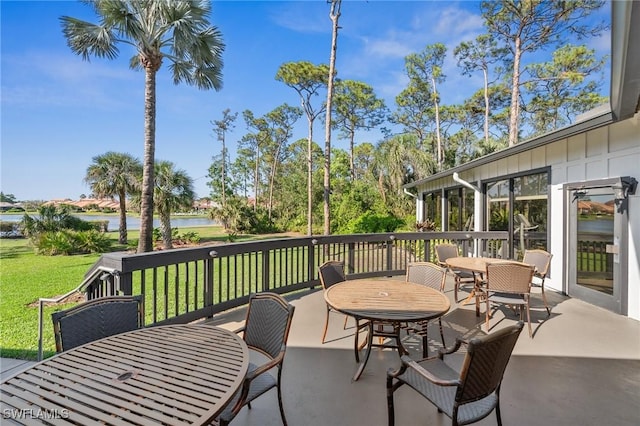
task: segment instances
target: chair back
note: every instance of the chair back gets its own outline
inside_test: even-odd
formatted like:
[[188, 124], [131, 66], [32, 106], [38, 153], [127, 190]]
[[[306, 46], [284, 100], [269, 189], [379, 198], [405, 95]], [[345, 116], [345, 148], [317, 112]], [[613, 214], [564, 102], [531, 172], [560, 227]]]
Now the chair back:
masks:
[[322, 286], [325, 290], [333, 285], [346, 280], [346, 276], [344, 270], [344, 262], [342, 261], [331, 260], [326, 262], [319, 266], [319, 273], [320, 279]]
[[52, 313], [52, 317], [57, 353], [106, 337], [140, 328], [144, 325], [143, 300], [142, 294], [137, 296], [116, 296], [100, 298], [88, 301], [67, 310]]
[[543, 279], [545, 278], [548, 272], [552, 255], [548, 252], [544, 250], [537, 249], [535, 250], [525, 250], [524, 256], [522, 262], [531, 265], [535, 267], [535, 275]]
[[456, 392], [456, 403], [461, 404], [478, 400], [488, 396], [498, 390], [511, 355], [524, 324], [521, 320], [516, 325], [510, 326], [485, 336], [469, 340], [467, 351], [460, 373], [460, 384]]
[[486, 278], [486, 291], [493, 292], [519, 294], [523, 294], [530, 293], [531, 284], [533, 276], [533, 267], [522, 263], [510, 262], [502, 262], [498, 263], [490, 263], [487, 265]]
[[444, 289], [446, 274], [446, 269], [440, 267], [430, 262], [412, 262], [407, 264], [406, 277], [406, 281], [423, 285], [442, 291]]
[[439, 244], [435, 246], [437, 260], [440, 265], [446, 264], [447, 259], [454, 257], [459, 257], [458, 246], [455, 244]]
[[249, 347], [271, 357], [273, 359], [285, 350], [294, 311], [294, 306], [290, 304], [278, 294], [267, 292], [255, 293], [250, 296], [243, 339]]

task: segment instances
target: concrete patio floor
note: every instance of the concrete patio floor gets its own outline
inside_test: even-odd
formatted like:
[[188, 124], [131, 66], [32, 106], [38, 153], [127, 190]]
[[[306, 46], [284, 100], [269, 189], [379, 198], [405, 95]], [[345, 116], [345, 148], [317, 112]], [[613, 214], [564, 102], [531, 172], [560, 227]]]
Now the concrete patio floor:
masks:
[[[549, 425], [560, 426], [614, 425], [619, 426], [640, 424], [640, 322], [607, 311], [589, 304], [548, 291], [548, 298], [553, 310], [548, 318], [539, 295], [534, 296], [532, 314], [533, 338], [529, 338], [526, 326], [520, 337], [506, 372], [501, 392], [502, 424], [525, 426]], [[326, 344], [320, 343], [324, 322], [325, 304], [321, 291], [307, 291], [289, 299], [296, 308], [283, 370], [283, 399], [289, 425], [321, 426], [332, 425], [387, 425], [385, 380], [387, 370], [400, 364], [396, 351], [374, 349], [363, 375], [356, 383], [351, 381], [356, 365], [353, 352], [353, 321], [349, 321], [347, 330], [343, 330], [343, 315], [331, 313]], [[451, 424], [450, 420], [406, 385], [396, 392], [396, 425], [436, 426]], [[458, 335], [471, 336], [482, 332], [477, 324], [484, 324], [484, 307], [476, 318], [473, 304], [463, 306], [452, 304], [452, 310], [444, 317], [445, 339], [449, 346]], [[272, 391], [254, 402], [251, 409], [244, 409], [232, 424], [262, 426], [281, 425], [277, 404], [276, 392]], [[491, 321], [492, 331], [516, 322], [517, 318], [509, 309], [496, 311]], [[233, 329], [242, 323], [244, 309], [213, 319], [212, 323]], [[403, 339], [415, 359], [421, 356], [420, 340], [412, 336]], [[441, 346], [435, 321], [429, 333], [431, 348]], [[481, 425], [497, 425], [493, 414], [476, 424]], [[447, 285], [448, 297], [453, 298], [452, 282]]]
[[[502, 424], [523, 426], [546, 425], [607, 425], [620, 426], [640, 424], [640, 322], [607, 311], [589, 304], [548, 291], [547, 295], [552, 308], [551, 316], [547, 316], [539, 296], [534, 296], [532, 314], [533, 338], [529, 338], [526, 325], [516, 346], [504, 379], [501, 394]], [[362, 425], [387, 425], [385, 378], [387, 369], [396, 367], [399, 363], [397, 353], [389, 349], [374, 349], [363, 375], [356, 383], [351, 380], [356, 367], [353, 351], [353, 320], [343, 331], [343, 315], [331, 313], [326, 345], [319, 343], [324, 324], [325, 306], [322, 292], [311, 290], [287, 297], [296, 308], [283, 370], [283, 398], [288, 421], [291, 426]], [[396, 392], [396, 425], [437, 426], [450, 424], [450, 420], [410, 388], [404, 387]], [[478, 325], [484, 323], [484, 307], [479, 318], [475, 316], [473, 305], [462, 306], [452, 303], [452, 309], [443, 319], [447, 344], [452, 344], [457, 335], [471, 336], [485, 332]], [[244, 408], [232, 424], [262, 426], [281, 425], [275, 389], [256, 400], [250, 409]], [[244, 308], [217, 316], [205, 322], [231, 329], [239, 328], [244, 318]], [[508, 310], [497, 310], [492, 319], [492, 331], [513, 323], [518, 319]], [[421, 351], [419, 338], [407, 336], [402, 340], [414, 358], [419, 358]], [[30, 364], [15, 365], [18, 361], [2, 359], [2, 377]], [[435, 322], [429, 332], [431, 349], [441, 346]], [[476, 424], [481, 425], [497, 425], [493, 414]], [[452, 299], [453, 291], [451, 281], [447, 286], [447, 295]], [[460, 362], [461, 356], [451, 358], [453, 363]]]

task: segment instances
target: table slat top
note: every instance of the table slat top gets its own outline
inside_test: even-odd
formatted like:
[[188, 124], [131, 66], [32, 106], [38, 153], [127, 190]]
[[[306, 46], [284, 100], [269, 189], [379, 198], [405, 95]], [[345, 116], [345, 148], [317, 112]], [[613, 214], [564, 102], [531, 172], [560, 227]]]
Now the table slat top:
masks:
[[435, 289], [420, 284], [390, 279], [358, 279], [356, 280], [348, 280], [332, 286], [325, 292], [325, 299], [330, 306], [339, 311], [360, 318], [381, 321], [396, 321], [400, 322], [426, 320], [441, 316], [450, 309], [450, 303], [447, 296]]
[[63, 424], [86, 424], [100, 422], [107, 424], [145, 424], [154, 423], [172, 425], [207, 424], [216, 418], [240, 387], [248, 368], [249, 352], [243, 340], [234, 333], [213, 326], [197, 325], [171, 325], [146, 328], [102, 339], [62, 353], [40, 363], [6, 380], [1, 386], [2, 407], [5, 413], [13, 413], [12, 420], [20, 424], [33, 424], [54, 417]]

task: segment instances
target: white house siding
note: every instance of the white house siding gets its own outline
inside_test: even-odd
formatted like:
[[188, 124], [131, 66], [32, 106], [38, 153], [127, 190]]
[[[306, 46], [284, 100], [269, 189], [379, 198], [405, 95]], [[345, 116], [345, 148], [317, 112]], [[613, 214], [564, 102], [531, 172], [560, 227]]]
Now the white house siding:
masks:
[[[488, 163], [459, 173], [461, 178], [475, 185], [482, 181], [546, 167], [551, 167], [549, 198], [550, 219], [548, 224], [549, 232], [548, 250], [554, 254], [551, 267], [551, 275], [547, 282], [549, 288], [566, 292], [564, 276], [566, 239], [565, 222], [566, 215], [563, 188], [564, 183], [631, 175], [640, 181], [640, 114], [636, 114], [633, 118], [599, 128]], [[629, 201], [629, 212], [628, 295], [628, 316], [640, 320], [640, 195], [633, 195]], [[460, 185], [450, 177], [444, 177], [416, 186], [420, 194]], [[418, 214], [422, 217], [422, 206], [418, 206]], [[640, 194], [639, 187], [636, 194]]]

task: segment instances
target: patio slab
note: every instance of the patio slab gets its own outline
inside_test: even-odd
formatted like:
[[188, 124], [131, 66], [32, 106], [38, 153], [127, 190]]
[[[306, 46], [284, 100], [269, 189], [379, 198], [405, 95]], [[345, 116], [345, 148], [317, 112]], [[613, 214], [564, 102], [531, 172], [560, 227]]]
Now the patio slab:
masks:
[[[548, 318], [540, 297], [533, 300], [532, 318], [534, 335], [531, 339], [525, 331], [521, 334], [506, 372], [501, 393], [502, 418], [505, 425], [535, 426], [543, 424], [561, 426], [609, 424], [619, 426], [640, 425], [640, 322], [617, 315], [597, 307], [547, 291], [553, 314]], [[288, 298], [296, 307], [283, 373], [283, 398], [289, 424], [310, 426], [341, 425], [387, 425], [385, 380], [387, 369], [397, 367], [399, 363], [396, 351], [375, 349], [360, 380], [353, 383], [351, 379], [356, 367], [353, 352], [353, 322], [349, 321], [348, 329], [343, 331], [343, 316], [331, 313], [327, 344], [320, 344], [325, 315], [324, 298], [319, 290]], [[396, 425], [436, 426], [450, 424], [450, 420], [410, 388], [404, 387], [396, 392]], [[452, 344], [457, 335], [471, 336], [484, 333], [484, 309], [477, 318], [472, 305], [454, 307], [443, 321], [447, 345]], [[243, 409], [234, 421], [235, 425], [281, 425], [275, 390], [256, 400], [250, 409]], [[514, 323], [517, 319], [508, 309], [498, 311], [491, 320], [492, 331]], [[221, 325], [231, 320], [230, 329], [240, 325], [245, 311], [241, 309], [215, 318], [210, 323]], [[414, 337], [404, 337], [404, 343], [416, 359], [420, 357], [420, 341]], [[429, 332], [432, 348], [440, 346], [436, 322]], [[476, 424], [481, 425], [497, 425], [493, 414]], [[452, 288], [449, 284], [447, 294], [452, 298]], [[461, 362], [461, 356], [451, 362]]]
[[[640, 425], [640, 322], [610, 312], [548, 290], [547, 294], [552, 310], [551, 316], [547, 316], [539, 296], [534, 296], [532, 313], [533, 339], [525, 331], [520, 336], [504, 378], [501, 395], [502, 418], [505, 425], [533, 426], [542, 425], [564, 426], [609, 424], [619, 426]], [[387, 424], [385, 372], [400, 365], [396, 351], [374, 349], [365, 371], [356, 383], [351, 380], [356, 367], [352, 346], [354, 323], [350, 320], [345, 331], [342, 314], [331, 313], [326, 345], [320, 342], [324, 324], [325, 304], [321, 290], [306, 290], [287, 297], [296, 308], [283, 371], [283, 398], [289, 424], [309, 426], [341, 425], [350, 426], [374, 426]], [[405, 386], [396, 392], [396, 425], [438, 426], [451, 424], [449, 419], [411, 389]], [[451, 345], [457, 336], [470, 337], [484, 333], [484, 306], [480, 317], [475, 316], [473, 304], [462, 306], [452, 303], [452, 309], [443, 319], [446, 342]], [[252, 409], [244, 408], [232, 423], [237, 426], [260, 426], [281, 425], [275, 390], [252, 402]], [[243, 324], [245, 309], [241, 308], [218, 315], [204, 322], [234, 330]], [[34, 362], [2, 358], [0, 365], [3, 379]], [[513, 323], [518, 319], [506, 308], [496, 312], [491, 321], [492, 331]], [[412, 357], [419, 358], [421, 353], [420, 340], [412, 336], [404, 336], [403, 340]], [[431, 349], [441, 346], [435, 322], [429, 331]], [[497, 425], [493, 414], [476, 424], [482, 426]], [[446, 294], [453, 299], [452, 281], [448, 281]], [[453, 364], [461, 362], [461, 355], [450, 359]]]

